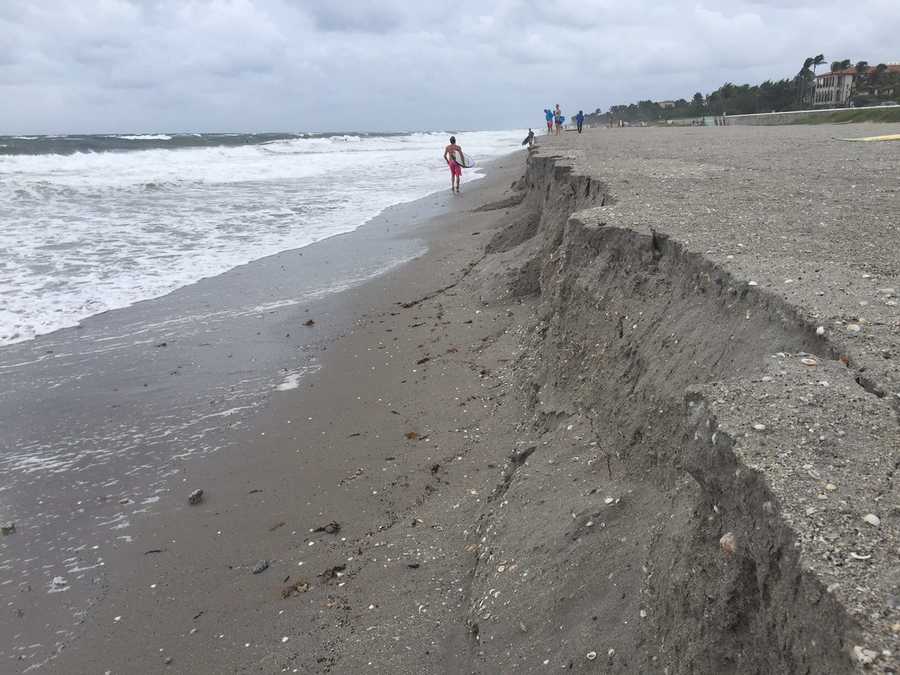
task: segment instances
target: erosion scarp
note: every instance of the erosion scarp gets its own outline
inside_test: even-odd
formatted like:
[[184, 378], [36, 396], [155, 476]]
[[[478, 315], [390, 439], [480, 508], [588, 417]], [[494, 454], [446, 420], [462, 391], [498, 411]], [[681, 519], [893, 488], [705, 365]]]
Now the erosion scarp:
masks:
[[617, 225], [606, 208], [618, 195], [572, 157], [535, 151], [520, 187], [527, 192], [507, 226], [495, 236], [475, 274], [485, 303], [531, 302], [534, 319], [515, 329], [523, 351], [507, 376], [527, 404], [520, 448], [511, 456], [478, 524], [479, 552], [471, 586], [467, 622], [472, 640], [469, 656], [475, 669], [534, 668], [533, 653], [552, 654], [547, 664], [574, 652], [585, 657], [569, 665], [610, 672], [840, 673], [862, 668], [895, 673], [898, 606], [897, 490], [894, 477], [898, 462], [897, 393], [874, 359], [859, 367], [853, 348], [816, 324], [808, 310], [734, 273], [666, 232], [665, 223], [647, 223], [647, 228]]

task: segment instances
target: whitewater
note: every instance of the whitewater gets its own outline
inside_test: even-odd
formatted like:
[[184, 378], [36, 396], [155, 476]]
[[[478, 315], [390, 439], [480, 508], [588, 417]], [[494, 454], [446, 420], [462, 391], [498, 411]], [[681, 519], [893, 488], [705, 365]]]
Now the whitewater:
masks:
[[[441, 156], [449, 134], [423, 133], [386, 135], [221, 135], [150, 133], [91, 137], [0, 137], [0, 246], [0, 346], [79, 324], [84, 318], [155, 297], [260, 258], [354, 230], [387, 207], [445, 189], [450, 178]], [[519, 148], [524, 131], [457, 133], [461, 146], [481, 163]], [[465, 172], [464, 181], [479, 178], [478, 169]]]

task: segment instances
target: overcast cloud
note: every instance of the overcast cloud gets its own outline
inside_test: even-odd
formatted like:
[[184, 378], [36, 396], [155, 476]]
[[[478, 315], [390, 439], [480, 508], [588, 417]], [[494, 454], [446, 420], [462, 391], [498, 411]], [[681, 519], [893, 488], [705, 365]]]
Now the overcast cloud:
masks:
[[829, 0], [732, 0], [728, 2], [666, 0], [497, 0], [417, 0], [76, 0], [0, 0], [0, 133], [69, 133], [161, 131], [265, 131], [491, 129], [541, 125], [543, 107], [559, 102], [567, 113], [645, 99], [689, 98], [697, 89], [707, 93], [726, 81], [739, 83], [794, 76], [805, 57], [823, 53], [827, 60], [900, 61], [900, 11], [897, 0], [861, 0], [851, 4]]

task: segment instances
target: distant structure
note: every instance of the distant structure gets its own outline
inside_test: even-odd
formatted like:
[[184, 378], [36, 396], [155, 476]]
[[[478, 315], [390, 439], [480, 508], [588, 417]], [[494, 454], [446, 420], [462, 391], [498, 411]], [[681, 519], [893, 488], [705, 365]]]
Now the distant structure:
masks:
[[[857, 79], [857, 69], [854, 67], [844, 68], [816, 75], [813, 102], [814, 107], [849, 107], [854, 90], [854, 83]], [[874, 95], [883, 97], [895, 95], [895, 86], [879, 87], [868, 86]], [[886, 73], [900, 75], [900, 63], [887, 64]], [[878, 68], [869, 67], [869, 73]]]
[[842, 70], [825, 73], [815, 76], [814, 106], [829, 107], [846, 107], [849, 103], [853, 81], [856, 74], [855, 67]]
[[675, 108], [677, 103], [673, 100], [664, 100], [666, 101], [661, 101], [655, 102], [659, 107], [665, 109]]

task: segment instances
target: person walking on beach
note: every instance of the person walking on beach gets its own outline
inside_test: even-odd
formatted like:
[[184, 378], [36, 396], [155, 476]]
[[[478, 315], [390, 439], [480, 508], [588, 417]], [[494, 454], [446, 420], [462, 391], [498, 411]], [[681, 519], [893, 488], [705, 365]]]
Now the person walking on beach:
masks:
[[562, 125], [564, 121], [559, 104], [556, 104], [554, 114], [556, 133], [557, 136], [560, 135]]
[[462, 150], [460, 146], [456, 144], [455, 136], [450, 136], [449, 143], [445, 148], [443, 158], [448, 164], [451, 174], [451, 191], [458, 194], [460, 190], [459, 186], [462, 173], [462, 163], [465, 163], [465, 158]]
[[582, 110], [579, 110], [578, 114], [575, 117], [577, 128], [578, 133], [581, 134], [583, 126], [584, 118], [584, 114]]
[[554, 119], [554, 112], [550, 109], [546, 109], [544, 110], [547, 128], [547, 133], [549, 136], [552, 132]]
[[522, 143], [522, 145], [528, 145], [528, 147], [533, 146], [535, 137], [533, 130], [529, 128], [528, 134]]

